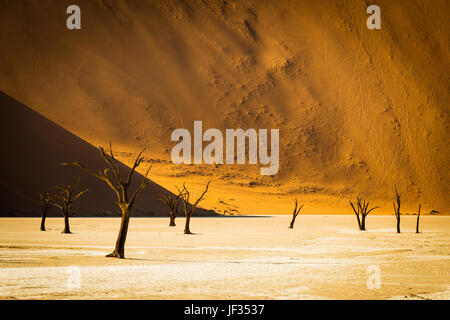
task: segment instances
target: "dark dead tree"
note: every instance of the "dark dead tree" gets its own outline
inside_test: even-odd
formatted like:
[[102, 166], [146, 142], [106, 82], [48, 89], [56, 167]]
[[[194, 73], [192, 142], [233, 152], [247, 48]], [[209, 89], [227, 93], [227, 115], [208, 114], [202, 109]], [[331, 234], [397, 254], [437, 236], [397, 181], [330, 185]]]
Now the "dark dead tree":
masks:
[[416, 230], [416, 234], [420, 233], [419, 230], [419, 222], [420, 218], [421, 204], [419, 204], [417, 216]]
[[397, 231], [397, 233], [400, 233], [400, 220], [401, 214], [400, 209], [401, 201], [400, 196], [398, 193], [396, 186], [394, 186], [394, 189], [395, 201], [393, 202], [394, 212], [397, 222], [397, 227], [396, 225]]
[[[361, 222], [360, 217], [360, 208], [357, 204], [357, 210], [355, 207], [351, 200], [350, 199], [350, 204], [357, 218], [358, 226], [359, 230], [362, 230]], [[357, 203], [359, 200], [359, 198], [357, 198]]]
[[158, 199], [161, 201], [165, 204], [166, 204], [169, 209], [169, 211], [170, 221], [169, 226], [176, 226], [175, 221], [181, 199], [181, 194], [177, 194], [179, 195], [165, 195], [164, 198]]
[[76, 201], [84, 194], [89, 190], [87, 189], [75, 194], [75, 189], [79, 183], [79, 179], [75, 184], [62, 187], [56, 187], [54, 188], [60, 192], [58, 192], [50, 195], [50, 201], [52, 205], [59, 208], [64, 218], [64, 223], [65, 227], [62, 233], [71, 234], [69, 223], [69, 219], [71, 208], [75, 201]]
[[45, 227], [45, 223], [48, 209], [52, 206], [50, 194], [48, 192], [44, 193], [40, 192], [39, 195], [40, 199], [41, 215], [42, 216], [41, 221], [40, 230], [42, 231], [46, 231]]
[[202, 201], [204, 196], [207, 192], [211, 181], [208, 181], [205, 190], [197, 200], [191, 205], [189, 205], [190, 195], [190, 193], [184, 183], [181, 191], [177, 186], [181, 200], [182, 200], [186, 218], [185, 225], [184, 234], [193, 234], [190, 230], [190, 219], [194, 213], [196, 208], [200, 201]]
[[[137, 167], [142, 163], [143, 159], [142, 154], [146, 149], [142, 150], [138, 155], [126, 178], [124, 180], [119, 169], [119, 162], [114, 156], [110, 142], [109, 156], [105, 151], [103, 147], [98, 147], [100, 151], [100, 154], [109, 167], [103, 170], [94, 171], [86, 167], [82, 164], [78, 162], [64, 163], [61, 165], [71, 165], [79, 167], [100, 180], [104, 182], [115, 192], [117, 199], [116, 204], [120, 207], [122, 214], [120, 227], [114, 251], [106, 256], [107, 257], [125, 258], [124, 249], [132, 208], [137, 196], [150, 182], [147, 178], [149, 172], [152, 166], [149, 166], [140, 184], [130, 198], [128, 191], [131, 184], [133, 175]], [[110, 173], [112, 170], [112, 176]]]
[[369, 213], [374, 210], [380, 207], [374, 207], [370, 209], [369, 208], [369, 202], [359, 197], [357, 197], [356, 206], [355, 208], [355, 204], [350, 200], [350, 204], [357, 218], [358, 226], [361, 231], [365, 231], [366, 230], [365, 225], [366, 218]]
[[298, 202], [296, 197], [295, 199], [295, 205], [293, 213], [291, 222], [290, 223], [289, 229], [293, 229], [296, 218], [304, 205], [302, 204], [299, 208], [298, 206]]

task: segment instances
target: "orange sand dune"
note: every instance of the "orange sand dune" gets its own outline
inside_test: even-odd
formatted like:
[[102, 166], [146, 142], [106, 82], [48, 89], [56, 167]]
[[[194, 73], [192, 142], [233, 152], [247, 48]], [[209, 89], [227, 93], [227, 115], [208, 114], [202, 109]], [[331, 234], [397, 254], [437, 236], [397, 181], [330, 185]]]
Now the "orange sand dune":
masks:
[[[52, 187], [65, 185], [73, 183], [80, 177], [80, 189], [88, 187], [90, 191], [74, 204], [74, 211], [79, 215], [95, 215], [102, 214], [107, 216], [118, 215], [120, 210], [115, 203], [115, 195], [104, 183], [75, 167], [63, 167], [58, 164], [65, 162], [79, 161], [93, 169], [102, 169], [107, 166], [96, 148], [8, 96], [0, 91], [0, 128], [2, 137], [0, 145], [1, 154], [0, 169], [2, 173], [0, 180], [0, 215], [14, 216], [21, 215], [36, 215], [40, 213], [38, 192], [52, 191]], [[156, 200], [169, 192], [155, 183], [151, 182], [149, 186], [141, 192], [136, 201], [134, 214], [140, 216], [167, 215], [167, 210], [161, 202]], [[130, 189], [132, 193], [143, 178], [138, 172]], [[120, 170], [129, 170], [126, 166], [121, 163]], [[148, 167], [148, 163], [142, 165]]]
[[[377, 213], [392, 213], [393, 184], [397, 184], [403, 200], [403, 209], [408, 212], [415, 211], [420, 201], [427, 212], [432, 209], [448, 214], [450, 207], [449, 134], [449, 28], [450, 2], [445, 0], [421, 1], [377, 1], [382, 13], [382, 30], [367, 30], [366, 2], [357, 0], [339, 1], [174, 1], [79, 0], [82, 13], [82, 30], [67, 31], [65, 10], [71, 1], [0, 1], [0, 89], [92, 144], [105, 144], [111, 139], [121, 152], [121, 160], [128, 164], [139, 147], [146, 146], [156, 163], [153, 174], [157, 182], [173, 191], [173, 185], [187, 181], [198, 191], [208, 179], [213, 178], [211, 192], [203, 205], [221, 212], [248, 213], [288, 213], [292, 208], [292, 198], [298, 196], [305, 204], [304, 213], [349, 213], [348, 199], [360, 194], [382, 206]], [[194, 120], [202, 120], [204, 128], [256, 128], [280, 128], [280, 172], [274, 177], [262, 177], [257, 166], [175, 166], [170, 163], [171, 132], [178, 127], [192, 128]]]

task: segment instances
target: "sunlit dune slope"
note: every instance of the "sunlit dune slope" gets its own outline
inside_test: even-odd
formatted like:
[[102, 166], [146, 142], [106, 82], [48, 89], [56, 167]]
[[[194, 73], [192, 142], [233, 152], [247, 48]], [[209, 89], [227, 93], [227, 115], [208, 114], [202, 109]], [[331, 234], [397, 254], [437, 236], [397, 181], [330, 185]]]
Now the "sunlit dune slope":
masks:
[[[40, 211], [38, 192], [55, 192], [54, 186], [63, 186], [74, 183], [80, 178], [79, 190], [89, 187], [89, 192], [73, 205], [73, 211], [82, 216], [102, 215], [113, 216], [119, 214], [120, 210], [115, 203], [115, 195], [104, 183], [75, 167], [64, 167], [59, 164], [76, 160], [95, 170], [107, 168], [107, 166], [96, 148], [8, 96], [0, 91], [0, 130], [2, 137], [0, 145], [1, 154], [0, 169], [1, 173], [0, 182], [0, 216], [39, 215]], [[134, 214], [138, 216], [167, 215], [167, 210], [158, 199], [169, 192], [152, 181], [149, 186], [140, 193], [136, 201]], [[137, 173], [129, 191], [134, 192], [143, 177]], [[127, 167], [120, 163], [120, 169], [127, 175]], [[142, 165], [148, 167], [148, 163]]]
[[[348, 213], [348, 198], [360, 194], [382, 206], [378, 213], [392, 213], [393, 184], [396, 184], [402, 196], [404, 210], [415, 211], [420, 201], [427, 212], [434, 209], [447, 214], [450, 207], [449, 158], [449, 27], [450, 3], [446, 1], [376, 1], [382, 12], [382, 30], [367, 30], [366, 2], [361, 1], [139, 1], [79, 0], [82, 13], [82, 30], [70, 31], [65, 28], [67, 1], [0, 1], [0, 89], [92, 144], [105, 144], [111, 140], [121, 152], [121, 159], [127, 164], [139, 148], [146, 146], [155, 162], [154, 173], [156, 181], [173, 191], [173, 185], [186, 181], [199, 190], [209, 177], [213, 179], [211, 191], [204, 205], [221, 211], [230, 210], [242, 213], [288, 213], [291, 209], [291, 199], [296, 196], [306, 203], [304, 212]], [[272, 177], [261, 177], [257, 166], [175, 166], [170, 163], [171, 133], [175, 128], [184, 127], [192, 130], [193, 120], [203, 120], [204, 129], [280, 128], [280, 172]]]

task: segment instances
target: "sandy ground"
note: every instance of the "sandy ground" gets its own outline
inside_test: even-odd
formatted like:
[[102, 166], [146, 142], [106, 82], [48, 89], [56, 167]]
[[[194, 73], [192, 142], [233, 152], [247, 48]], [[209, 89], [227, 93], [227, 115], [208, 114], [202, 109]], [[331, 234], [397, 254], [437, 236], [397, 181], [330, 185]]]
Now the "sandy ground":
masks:
[[[450, 235], [449, 231], [450, 217], [422, 217], [422, 234], [415, 234], [415, 216], [403, 217], [401, 234], [395, 234], [395, 218], [391, 216], [374, 216], [367, 219], [367, 232], [357, 232], [355, 216], [299, 216], [294, 230], [288, 230], [289, 216], [261, 217], [193, 218], [191, 228], [195, 235], [182, 235], [184, 219], [178, 218], [176, 227], [168, 228], [168, 218], [135, 218], [131, 221], [126, 250], [127, 259], [121, 260], [103, 257], [112, 249], [120, 220], [115, 218], [71, 218], [71, 228], [74, 234], [61, 234], [63, 220], [59, 218], [48, 219], [46, 232], [39, 231], [39, 218], [1, 218], [0, 223], [0, 299], [7, 299], [406, 299], [450, 299]], [[377, 271], [379, 271], [380, 287], [376, 288]]]

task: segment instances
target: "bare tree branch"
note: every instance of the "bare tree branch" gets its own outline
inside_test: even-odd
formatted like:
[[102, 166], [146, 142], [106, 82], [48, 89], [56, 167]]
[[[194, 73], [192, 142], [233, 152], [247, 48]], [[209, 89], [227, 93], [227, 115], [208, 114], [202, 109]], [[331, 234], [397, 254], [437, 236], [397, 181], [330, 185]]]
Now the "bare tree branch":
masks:
[[370, 202], [360, 197], [357, 197], [356, 204], [356, 209], [354, 204], [350, 199], [350, 204], [357, 218], [357, 219], [359, 230], [364, 231], [366, 230], [365, 225], [365, 220], [368, 214], [379, 207], [374, 207], [368, 210]]
[[417, 234], [420, 233], [419, 230], [419, 224], [420, 216], [421, 208], [421, 204], [419, 204], [417, 216], [416, 228], [416, 232]]
[[137, 189], [132, 196], [130, 202], [130, 206], [132, 206], [137, 196], [150, 182], [150, 181], [147, 177], [149, 172], [152, 167], [152, 165], [150, 165], [142, 179], [140, 186]]
[[294, 202], [295, 204], [291, 222], [289, 226], [289, 229], [293, 229], [294, 228], [294, 224], [296, 219], [304, 205], [302, 204], [299, 208], [298, 205], [298, 201], [296, 197], [294, 200]]
[[195, 207], [197, 207], [198, 203], [203, 200], [204, 195], [207, 193], [211, 180], [209, 180], [206, 186], [205, 190], [201, 195], [196, 201], [193, 205]]
[[397, 189], [396, 185], [394, 185], [394, 193], [395, 199], [393, 203], [394, 211], [395, 216], [397, 221], [397, 233], [401, 233], [400, 226], [400, 222], [401, 214], [400, 209], [401, 203], [401, 199]]
[[[138, 195], [150, 182], [150, 181], [147, 177], [152, 165], [150, 165], [142, 179], [140, 184], [129, 199], [128, 196], [129, 187], [131, 184], [133, 175], [137, 168], [143, 161], [142, 153], [143, 153], [145, 149], [140, 152], [137, 157], [132, 168], [130, 168], [126, 181], [123, 181], [121, 175], [118, 161], [114, 155], [111, 142], [109, 143], [109, 156], [105, 151], [103, 147], [98, 147], [100, 151], [101, 156], [109, 167], [97, 172], [89, 169], [79, 162], [65, 163], [61, 165], [70, 165], [79, 167], [98, 179], [103, 181], [116, 193], [117, 197], [116, 203], [120, 208], [122, 212], [122, 218], [119, 233], [114, 251], [106, 257], [113, 257], [124, 258], [124, 249], [130, 216], [132, 207]], [[112, 170], [112, 176], [108, 173]], [[82, 195], [80, 193], [77, 197]]]
[[179, 192], [182, 202], [183, 200], [183, 205], [186, 217], [185, 228], [184, 233], [187, 234], [192, 234], [190, 230], [190, 219], [192, 215], [193, 215], [198, 204], [204, 197], [208, 190], [211, 180], [207, 183], [205, 190], [190, 208], [189, 207], [190, 192], [189, 191], [186, 186], [184, 182], [182, 187], [181, 189], [177, 187], [177, 189]]
[[65, 223], [65, 227], [63, 233], [71, 233], [70, 231], [69, 222], [70, 210], [74, 202], [80, 198], [84, 194], [89, 190], [87, 189], [80, 192], [74, 197], [74, 188], [79, 184], [79, 179], [75, 184], [69, 185], [65, 187], [54, 187], [54, 189], [59, 190], [59, 193], [49, 194], [49, 202], [60, 209], [64, 218]]
[[132, 177], [133, 174], [136, 168], [140, 165], [143, 160], [142, 156], [141, 158], [142, 153], [147, 149], [144, 148], [138, 155], [135, 161], [133, 166], [130, 171], [129, 174], [125, 183], [128, 186], [130, 184]]

